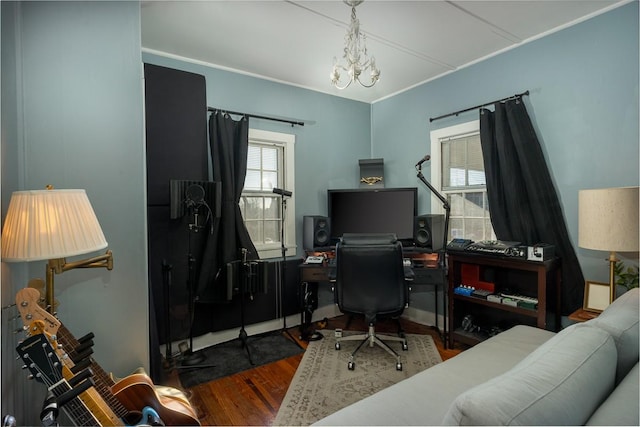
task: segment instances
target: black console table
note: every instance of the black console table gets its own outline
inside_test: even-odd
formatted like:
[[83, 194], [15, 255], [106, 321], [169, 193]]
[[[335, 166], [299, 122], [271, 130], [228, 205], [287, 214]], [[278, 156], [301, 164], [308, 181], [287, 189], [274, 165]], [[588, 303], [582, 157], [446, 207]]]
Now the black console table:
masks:
[[[457, 342], [472, 346], [493, 334], [517, 324], [523, 324], [556, 331], [560, 329], [560, 313], [561, 263], [559, 257], [540, 262], [510, 257], [451, 251], [449, 255], [449, 345], [452, 346]], [[489, 288], [489, 295], [482, 296], [458, 294], [455, 289], [462, 285], [472, 285], [481, 289]], [[509, 298], [505, 300], [496, 297], [505, 292], [529, 297], [536, 301], [528, 304], [515, 302]]]

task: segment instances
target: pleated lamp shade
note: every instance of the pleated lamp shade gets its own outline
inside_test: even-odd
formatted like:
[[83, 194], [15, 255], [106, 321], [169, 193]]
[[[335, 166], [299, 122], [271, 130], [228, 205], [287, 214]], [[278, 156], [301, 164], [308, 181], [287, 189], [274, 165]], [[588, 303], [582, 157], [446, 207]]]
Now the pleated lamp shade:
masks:
[[579, 190], [579, 246], [587, 249], [618, 252], [639, 252], [639, 187], [622, 187], [618, 188]]
[[1, 242], [1, 253], [2, 261], [10, 262], [31, 261], [55, 259], [90, 253], [106, 248], [108, 244], [85, 191], [80, 189], [65, 189], [61, 190], [38, 190], [13, 192], [3, 227]]

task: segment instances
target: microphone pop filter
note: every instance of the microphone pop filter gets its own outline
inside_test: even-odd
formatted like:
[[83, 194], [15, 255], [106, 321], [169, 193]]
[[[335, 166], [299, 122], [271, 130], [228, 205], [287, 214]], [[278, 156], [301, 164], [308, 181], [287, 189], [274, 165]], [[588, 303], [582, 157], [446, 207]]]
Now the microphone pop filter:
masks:
[[199, 205], [203, 203], [205, 194], [204, 188], [200, 185], [196, 184], [192, 184], [187, 188], [186, 193], [186, 198], [187, 202], [191, 202], [191, 203]]

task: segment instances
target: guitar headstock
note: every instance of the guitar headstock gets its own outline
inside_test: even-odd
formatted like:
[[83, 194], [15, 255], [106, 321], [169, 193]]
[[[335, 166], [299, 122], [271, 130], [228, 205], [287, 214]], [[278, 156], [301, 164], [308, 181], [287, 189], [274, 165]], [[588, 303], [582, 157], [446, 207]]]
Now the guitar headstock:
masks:
[[[48, 387], [63, 379], [62, 370], [62, 365], [59, 359], [45, 333], [37, 333], [30, 336], [22, 342], [15, 349], [35, 379], [40, 382], [44, 383]], [[33, 325], [33, 329], [37, 331], [43, 325]]]
[[[46, 310], [49, 308], [47, 304], [46, 285], [44, 280], [40, 278], [34, 278], [29, 280], [27, 286], [35, 289], [39, 291], [40, 297], [39, 304], [42, 308]], [[51, 312], [55, 313], [59, 305], [59, 302], [57, 298], [54, 298], [54, 305]]]
[[48, 312], [39, 305], [39, 302], [41, 298], [40, 292], [36, 289], [28, 287], [18, 291], [16, 295], [16, 305], [25, 327], [29, 327], [36, 320], [43, 322], [44, 330], [46, 333], [54, 336], [56, 335], [61, 324], [52, 314]]

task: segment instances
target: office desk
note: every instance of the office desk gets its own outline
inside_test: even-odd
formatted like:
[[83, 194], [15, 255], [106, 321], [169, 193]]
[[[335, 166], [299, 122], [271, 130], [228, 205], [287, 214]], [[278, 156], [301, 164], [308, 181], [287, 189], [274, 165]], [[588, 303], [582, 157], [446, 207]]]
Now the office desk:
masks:
[[[447, 303], [446, 298], [447, 276], [446, 278], [447, 270], [439, 267], [434, 263], [429, 262], [429, 266], [414, 259], [412, 270], [414, 274], [414, 278], [410, 285], [412, 293], [417, 292], [423, 292], [427, 291], [429, 287], [433, 287], [435, 294], [435, 299], [434, 303], [435, 311], [435, 327], [440, 335], [446, 348], [447, 346], [447, 332], [446, 311]], [[302, 339], [308, 340], [314, 332], [311, 328], [313, 311], [317, 308], [317, 298], [318, 284], [323, 283], [329, 283], [330, 279], [330, 273], [333, 267], [326, 263], [320, 264], [307, 264], [303, 263], [299, 265], [300, 280], [302, 288], [301, 297], [301, 321], [300, 330]], [[445, 312], [445, 318], [443, 331], [440, 330], [438, 316], [438, 287], [442, 287], [443, 305]]]

